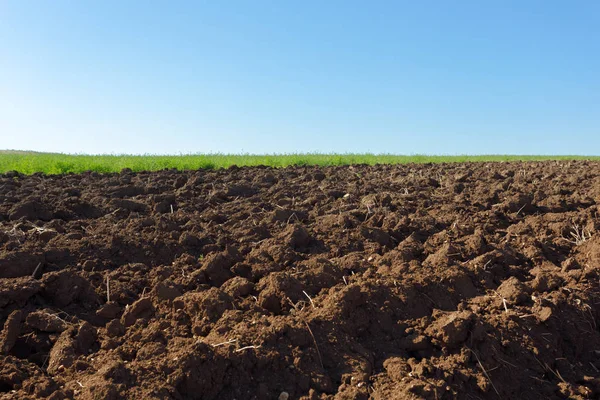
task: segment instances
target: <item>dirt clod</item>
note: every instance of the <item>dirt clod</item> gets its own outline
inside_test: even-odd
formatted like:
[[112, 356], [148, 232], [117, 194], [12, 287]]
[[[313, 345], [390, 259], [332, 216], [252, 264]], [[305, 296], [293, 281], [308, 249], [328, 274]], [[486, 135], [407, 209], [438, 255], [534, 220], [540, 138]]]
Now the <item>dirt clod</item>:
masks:
[[26, 323], [29, 327], [45, 332], [61, 332], [65, 330], [68, 326], [66, 322], [58, 316], [49, 312], [45, 311], [38, 311], [27, 314]]
[[164, 300], [172, 300], [182, 295], [181, 291], [175, 286], [173, 282], [167, 280], [167, 281], [160, 282], [155, 286], [154, 291], [159, 299]]
[[4, 327], [0, 335], [0, 350], [1, 354], [8, 354], [12, 349], [15, 344], [18, 337], [20, 333], [21, 327], [22, 312], [20, 310], [16, 310], [11, 313], [4, 324]]
[[451, 349], [463, 343], [467, 338], [473, 322], [475, 318], [474, 314], [468, 311], [462, 311], [458, 312], [453, 312], [447, 315], [441, 314], [436, 320], [426, 331], [429, 335], [438, 339], [441, 344]]
[[529, 298], [530, 289], [526, 285], [522, 283], [515, 277], [511, 277], [506, 280], [498, 287], [497, 291], [500, 296], [512, 304], [520, 304], [528, 300]]
[[108, 302], [103, 305], [96, 311], [96, 315], [103, 318], [109, 319], [116, 318], [122, 311], [122, 309], [116, 302], [112, 301]]
[[297, 250], [306, 247], [310, 242], [310, 235], [304, 226], [298, 225], [291, 225], [284, 233], [284, 238], [287, 244], [292, 248]]
[[126, 328], [134, 324], [138, 318], [145, 314], [149, 314], [152, 310], [152, 303], [150, 298], [145, 297], [138, 300], [128, 307], [123, 314], [121, 321]]

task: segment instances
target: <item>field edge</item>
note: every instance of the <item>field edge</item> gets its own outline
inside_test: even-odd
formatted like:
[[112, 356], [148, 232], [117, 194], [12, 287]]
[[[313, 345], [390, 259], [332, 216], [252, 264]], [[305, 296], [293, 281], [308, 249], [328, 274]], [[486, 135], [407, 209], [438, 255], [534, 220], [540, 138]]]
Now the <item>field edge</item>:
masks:
[[25, 174], [43, 173], [50, 174], [78, 173], [89, 171], [104, 173], [118, 172], [124, 169], [129, 169], [135, 172], [164, 170], [168, 169], [187, 170], [227, 168], [232, 166], [245, 167], [263, 166], [268, 167], [309, 166], [339, 166], [365, 164], [370, 165], [385, 164], [483, 162], [554, 161], [564, 161], [579, 160], [600, 161], [600, 156], [554, 155], [556, 156], [538, 155], [408, 155], [360, 153], [333, 154], [313, 153], [279, 154], [199, 154], [171, 155], [99, 155], [44, 153], [17, 151], [0, 151], [0, 173], [15, 171]]

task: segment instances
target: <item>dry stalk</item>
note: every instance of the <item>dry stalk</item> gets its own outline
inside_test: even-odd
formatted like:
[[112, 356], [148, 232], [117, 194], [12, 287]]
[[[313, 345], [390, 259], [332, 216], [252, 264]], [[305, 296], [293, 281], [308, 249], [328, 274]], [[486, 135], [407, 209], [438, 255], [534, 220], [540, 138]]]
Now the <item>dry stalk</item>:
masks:
[[492, 387], [498, 396], [501, 397], [500, 394], [494, 384], [486, 369], [485, 369], [478, 356], [473, 350], [468, 347], [466, 347], [475, 357], [478, 363], [484, 374], [489, 381]]
[[538, 358], [534, 356], [534, 358], [538, 363], [545, 371], [550, 372], [554, 375], [560, 380], [564, 383], [567, 383], [561, 375], [560, 375], [557, 370], [556, 372], [550, 368], [550, 367], [546, 362], [542, 363]]
[[508, 310], [507, 303], [506, 299], [502, 296], [496, 291], [494, 290], [493, 292], [502, 300], [503, 306], [505, 310], [505, 313], [508, 313]]
[[518, 216], [521, 211], [529, 204], [527, 203], [525, 204], [517, 211], [516, 216]]
[[107, 303], [111, 301], [110, 298], [110, 282], [108, 274], [106, 278], [107, 295]]
[[237, 339], [230, 339], [230, 340], [223, 342], [215, 344], [211, 344], [212, 347], [217, 347], [225, 345], [230, 344], [237, 342]]
[[324, 369], [324, 368], [320, 351], [315, 337], [307, 321], [305, 324], [313, 340], [317, 353], [321, 367]]
[[534, 317], [537, 315], [535, 314], [523, 314], [525, 315], [520, 315], [519, 318], [523, 318]]
[[577, 224], [573, 224], [570, 234], [573, 239], [568, 239], [563, 237], [563, 239], [567, 241], [576, 245], [580, 245], [587, 241], [592, 236], [590, 232], [583, 227], [581, 227]]
[[45, 358], [41, 368], [43, 369], [41, 370], [44, 370], [49, 359], [50, 355], [49, 353]]
[[261, 345], [256, 346], [254, 345], [249, 345], [251, 346], [246, 346], [235, 350], [235, 352], [240, 352], [249, 349], [256, 349], [261, 347]]
[[312, 306], [312, 308], [315, 308], [315, 306], [311, 297], [303, 290], [304, 291], [302, 291], [304, 295], [308, 298]]
[[298, 312], [304, 309], [304, 306], [305, 302], [301, 300], [296, 303], [292, 303], [294, 302], [288, 297], [285, 297], [286, 301], [291, 305], [296, 312]]
[[36, 267], [33, 272], [31, 276], [32, 278], [37, 279], [37, 275], [42, 265], [41, 261]]
[[534, 376], [529, 376], [530, 378], [535, 380], [541, 383], [548, 384], [549, 382], [547, 381]]
[[47, 312], [43, 314], [45, 314], [51, 317], [53, 317], [61, 321], [67, 325], [71, 325], [67, 321], [60, 317], [56, 314], [48, 313]]
[[435, 306], [439, 308], [439, 305], [429, 296], [425, 293], [421, 292], [423, 293], [419, 293], [422, 295], [430, 301], [431, 301], [431, 303]]
[[564, 383], [567, 383], [565, 379], [561, 376], [558, 370], [556, 371], [552, 370], [547, 363], [544, 363], [544, 365], [547, 370], [547, 371], [551, 372], [559, 379]]
[[499, 361], [500, 360], [502, 362], [515, 368], [519, 368], [517, 366], [499, 357], [497, 357]]
[[291, 218], [295, 218], [297, 222], [300, 222], [300, 220], [294, 211], [287, 220], [286, 224], [288, 224], [289, 225], [291, 220], [293, 219]]

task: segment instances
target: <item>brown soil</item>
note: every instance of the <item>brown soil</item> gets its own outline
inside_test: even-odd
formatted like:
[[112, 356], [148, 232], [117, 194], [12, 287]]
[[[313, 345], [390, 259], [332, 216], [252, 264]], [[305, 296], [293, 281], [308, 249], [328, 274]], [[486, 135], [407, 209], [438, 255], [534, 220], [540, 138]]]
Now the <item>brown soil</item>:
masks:
[[587, 162], [544, 162], [317, 168], [234, 168], [212, 171], [64, 175], [58, 176], [3, 174], [0, 182], [0, 398], [161, 399], [481, 399], [600, 398], [600, 218], [600, 163]]

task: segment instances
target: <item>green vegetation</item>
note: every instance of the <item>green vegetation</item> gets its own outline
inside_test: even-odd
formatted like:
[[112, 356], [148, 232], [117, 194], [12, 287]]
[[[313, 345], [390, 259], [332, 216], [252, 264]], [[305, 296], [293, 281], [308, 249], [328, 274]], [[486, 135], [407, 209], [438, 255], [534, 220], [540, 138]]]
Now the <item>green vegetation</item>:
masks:
[[5, 151], [0, 151], [0, 173], [14, 170], [27, 174], [39, 172], [47, 174], [77, 173], [86, 171], [107, 172], [117, 172], [125, 168], [129, 168], [134, 171], [147, 171], [171, 168], [182, 170], [226, 168], [233, 165], [242, 166], [256, 166], [260, 165], [276, 167], [312, 165], [325, 166], [360, 164], [440, 163], [447, 162], [523, 161], [562, 160], [600, 160], [600, 156], [520, 156], [498, 155], [464, 156], [445, 156], [373, 154], [298, 154], [258, 155], [206, 154], [167, 156], [157, 155], [69, 155], [65, 154]]

